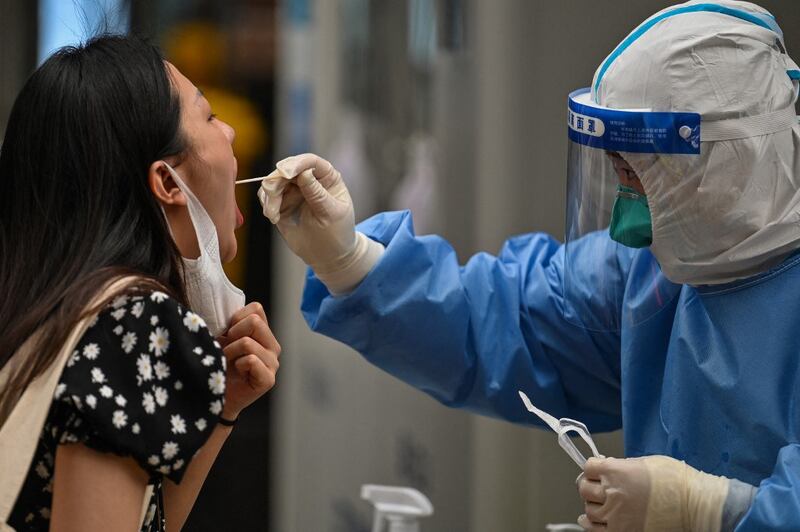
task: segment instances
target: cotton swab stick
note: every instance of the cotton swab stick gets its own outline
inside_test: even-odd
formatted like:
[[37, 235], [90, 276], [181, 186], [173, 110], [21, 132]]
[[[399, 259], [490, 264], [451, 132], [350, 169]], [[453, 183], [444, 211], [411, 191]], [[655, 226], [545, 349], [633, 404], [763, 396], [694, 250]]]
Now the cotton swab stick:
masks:
[[241, 184], [259, 181], [262, 181], [268, 177], [269, 176], [264, 176], [260, 177], [252, 178], [240, 180], [235, 181], [235, 184]]

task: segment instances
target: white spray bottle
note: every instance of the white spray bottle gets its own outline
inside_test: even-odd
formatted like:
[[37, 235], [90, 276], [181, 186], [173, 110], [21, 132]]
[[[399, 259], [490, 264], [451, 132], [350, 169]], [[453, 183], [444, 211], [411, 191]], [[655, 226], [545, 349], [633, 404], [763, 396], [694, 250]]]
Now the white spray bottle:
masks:
[[361, 487], [361, 498], [370, 502], [375, 509], [372, 532], [382, 532], [384, 520], [388, 525], [387, 532], [420, 532], [419, 518], [433, 515], [433, 507], [429, 499], [422, 493], [412, 488], [376, 485], [367, 484]]

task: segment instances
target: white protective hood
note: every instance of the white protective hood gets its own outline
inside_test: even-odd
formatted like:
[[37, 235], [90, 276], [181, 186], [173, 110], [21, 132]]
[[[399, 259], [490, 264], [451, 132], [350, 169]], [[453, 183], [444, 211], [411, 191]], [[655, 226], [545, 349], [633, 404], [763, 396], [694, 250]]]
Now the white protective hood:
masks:
[[[673, 155], [621, 153], [641, 178], [650, 205], [653, 227], [652, 250], [666, 276], [675, 283], [717, 284], [745, 278], [775, 266], [800, 247], [800, 126], [794, 116], [800, 70], [786, 53], [781, 31], [746, 19], [750, 13], [755, 21], [775, 22], [766, 10], [747, 2], [724, 0], [715, 2], [692, 1], [663, 10], [641, 24], [600, 66], [591, 85], [595, 102], [614, 109], [648, 109], [652, 111], [692, 112], [701, 114], [701, 155]], [[712, 10], [691, 11], [710, 5]]]

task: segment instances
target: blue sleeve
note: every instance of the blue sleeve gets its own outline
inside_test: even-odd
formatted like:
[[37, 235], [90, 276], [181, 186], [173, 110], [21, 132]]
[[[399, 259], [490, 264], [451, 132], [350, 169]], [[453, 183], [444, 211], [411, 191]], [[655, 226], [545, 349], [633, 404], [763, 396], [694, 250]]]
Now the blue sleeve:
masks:
[[779, 452], [775, 467], [771, 476], [762, 481], [757, 491], [750, 510], [744, 517], [737, 527], [735, 532], [765, 531], [795, 531], [800, 530], [800, 444], [792, 443], [782, 448]]
[[[593, 332], [564, 320], [562, 278], [565, 256], [564, 247], [546, 234], [528, 234], [508, 240], [497, 257], [480, 252], [461, 268], [453, 248], [439, 236], [415, 237], [409, 213], [380, 213], [359, 226], [359, 230], [387, 246], [383, 257], [353, 293], [335, 298], [309, 270], [301, 311], [312, 329], [354, 347], [371, 363], [448, 405], [523, 424], [537, 424], [521, 403], [517, 391], [524, 390], [536, 405], [557, 416], [579, 419], [595, 432], [620, 428], [620, 338], [617, 332]], [[621, 301], [603, 299], [602, 293], [620, 293], [624, 290], [592, 291], [592, 268], [586, 268], [585, 289], [587, 300], [581, 303], [580, 319], [590, 323], [593, 310], [619, 312]], [[571, 247], [570, 260], [596, 265], [597, 246]], [[615, 267], [620, 266], [619, 256], [611, 258]], [[625, 274], [619, 274], [623, 287]]]

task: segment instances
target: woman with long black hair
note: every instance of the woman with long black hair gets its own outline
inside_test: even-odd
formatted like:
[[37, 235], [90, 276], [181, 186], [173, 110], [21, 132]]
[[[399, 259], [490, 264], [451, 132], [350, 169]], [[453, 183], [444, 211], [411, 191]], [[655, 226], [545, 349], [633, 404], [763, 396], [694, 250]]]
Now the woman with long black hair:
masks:
[[[16, 409], [49, 371], [58, 370], [37, 445], [6, 522], [16, 530], [180, 530], [208, 472], [240, 412], [274, 385], [280, 349], [257, 302], [243, 307], [243, 294], [229, 282], [219, 266], [236, 255], [235, 230], [243, 221], [232, 194], [237, 170], [232, 148], [234, 130], [214, 116], [202, 93], [147, 42], [131, 37], [101, 36], [82, 46], [61, 49], [31, 76], [14, 104], [0, 154], [0, 444], [5, 429], [26, 416]], [[8, 488], [10, 472], [0, 472], [0, 488]]]

